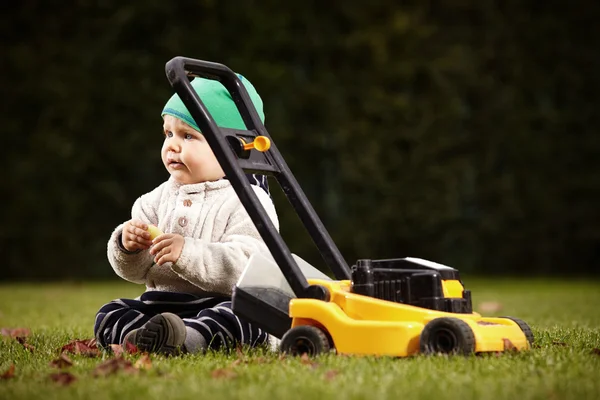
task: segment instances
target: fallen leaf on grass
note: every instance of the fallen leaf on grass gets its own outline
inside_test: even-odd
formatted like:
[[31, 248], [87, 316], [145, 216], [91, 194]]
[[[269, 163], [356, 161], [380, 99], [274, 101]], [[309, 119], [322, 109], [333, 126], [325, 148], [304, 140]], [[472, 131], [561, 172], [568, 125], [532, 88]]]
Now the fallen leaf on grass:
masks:
[[95, 339], [88, 339], [86, 340], [74, 340], [63, 346], [60, 350], [61, 353], [69, 353], [87, 356], [90, 357], [96, 357], [100, 356], [100, 351], [97, 346]]
[[558, 346], [567, 346], [567, 343], [558, 341], [553, 341], [552, 344]]
[[29, 336], [31, 332], [28, 328], [0, 328], [0, 333], [2, 336], [6, 336], [12, 338], [25, 337]]
[[121, 345], [117, 344], [110, 344], [110, 347], [115, 357], [121, 357], [124, 353], [131, 354], [135, 354], [139, 353], [139, 351], [138, 347], [133, 344], [129, 342], [125, 342], [125, 348]]
[[507, 351], [515, 351], [518, 349], [514, 345], [509, 339], [505, 338], [501, 339], [503, 340], [504, 350]]
[[338, 374], [339, 376], [339, 371], [335, 370], [328, 370], [324, 375], [325, 379], [329, 381], [333, 380]]
[[483, 313], [495, 313], [501, 311], [503, 307], [501, 303], [494, 301], [485, 301], [487, 302], [483, 302], [479, 305], [478, 310]]
[[101, 363], [94, 369], [93, 376], [97, 377], [110, 375], [122, 370], [125, 372], [132, 373], [138, 372], [138, 370], [133, 366], [131, 362], [121, 357], [116, 357], [107, 360]]
[[54, 373], [49, 375], [50, 379], [55, 382], [59, 384], [64, 386], [69, 385], [78, 379], [72, 374], [68, 372], [57, 372], [59, 373]]
[[119, 357], [123, 355], [124, 351], [123, 347], [121, 345], [115, 344], [111, 344], [110, 346], [113, 353], [115, 357]]
[[138, 347], [131, 343], [127, 342], [125, 342], [125, 349], [123, 350], [129, 354], [135, 354], [139, 353], [139, 351]]
[[65, 354], [63, 352], [58, 358], [50, 362], [50, 366], [57, 368], [65, 368], [69, 367], [73, 365], [73, 363], [69, 357]]
[[15, 365], [13, 364], [11, 364], [7, 370], [1, 374], [0, 375], [0, 379], [10, 379], [14, 377]]
[[600, 356], [600, 348], [594, 348], [591, 353], [595, 355], [596, 355]]
[[144, 369], [146, 370], [151, 368], [152, 366], [152, 362], [148, 354], [144, 354], [134, 363], [134, 368], [139, 369]]
[[238, 345], [236, 348], [236, 353], [238, 357], [238, 358], [243, 359], [245, 358], [245, 354], [243, 352], [241, 345]]
[[242, 359], [237, 359], [233, 361], [230, 365], [230, 367], [234, 367], [239, 365], [242, 364], [264, 364], [269, 363], [268, 359], [264, 357], [253, 358], [255, 359], [250, 358]]
[[212, 378], [232, 379], [237, 377], [237, 373], [236, 373], [232, 370], [228, 368], [221, 368], [213, 370], [211, 374]]
[[30, 330], [26, 328], [17, 328], [13, 329], [9, 328], [3, 328], [0, 330], [1, 335], [14, 339], [18, 342], [27, 350], [31, 352], [35, 351], [35, 347], [31, 345], [26, 342], [27, 338], [30, 334]]
[[233, 365], [237, 365], [241, 363], [247, 363], [249, 362], [247, 357], [246, 354], [244, 354], [242, 346], [239, 343], [236, 347], [236, 354], [238, 358], [231, 364]]
[[33, 353], [35, 351], [35, 347], [27, 343], [26, 342], [26, 337], [22, 336], [17, 336], [15, 339], [27, 350]]
[[300, 362], [313, 368], [317, 368], [319, 365], [318, 363], [311, 361], [311, 360], [307, 353], [303, 353], [301, 357], [300, 358]]

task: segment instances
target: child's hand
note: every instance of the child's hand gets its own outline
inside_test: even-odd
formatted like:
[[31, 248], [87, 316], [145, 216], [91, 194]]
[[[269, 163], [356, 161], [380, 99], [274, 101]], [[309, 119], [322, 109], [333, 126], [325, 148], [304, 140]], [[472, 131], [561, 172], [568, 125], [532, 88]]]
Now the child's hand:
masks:
[[183, 236], [176, 234], [163, 234], [154, 239], [152, 247], [150, 250], [150, 254], [155, 256], [154, 260], [156, 264], [161, 265], [167, 262], [175, 263], [181, 254], [185, 242]]
[[152, 245], [149, 232], [147, 231], [148, 225], [138, 220], [130, 220], [124, 224], [121, 238], [123, 247], [130, 252], [147, 249]]

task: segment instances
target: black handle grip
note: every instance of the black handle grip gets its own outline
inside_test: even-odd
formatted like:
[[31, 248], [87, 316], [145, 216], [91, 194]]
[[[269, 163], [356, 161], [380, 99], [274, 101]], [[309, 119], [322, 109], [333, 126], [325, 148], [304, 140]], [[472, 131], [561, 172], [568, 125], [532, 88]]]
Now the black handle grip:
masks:
[[[259, 135], [268, 136], [268, 135], [254, 107], [245, 87], [236, 73], [226, 66], [222, 64], [200, 60], [183, 57], [175, 57], [166, 63], [166, 72], [168, 80], [173, 87], [184, 85], [189, 85], [189, 78], [196, 76], [219, 81], [229, 92], [246, 126], [247, 130], [255, 130]], [[204, 114], [203, 120], [209, 120], [215, 123], [209, 113], [203, 108]], [[217, 131], [215, 126], [214, 126], [212, 130]], [[206, 128], [200, 126], [201, 130]], [[196, 121], [198, 124], [202, 121]]]

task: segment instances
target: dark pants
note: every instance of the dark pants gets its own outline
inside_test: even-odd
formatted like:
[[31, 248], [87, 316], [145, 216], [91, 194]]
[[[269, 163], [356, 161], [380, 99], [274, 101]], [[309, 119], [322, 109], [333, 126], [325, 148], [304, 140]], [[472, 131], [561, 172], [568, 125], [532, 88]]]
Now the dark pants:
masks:
[[141, 295], [139, 299], [117, 299], [103, 306], [96, 315], [94, 333], [99, 346], [106, 348], [111, 344], [121, 344], [126, 334], [132, 330], [139, 328], [155, 315], [165, 312], [169, 312], [180, 316], [187, 327], [195, 330], [203, 336], [211, 349], [226, 348], [230, 349], [238, 344], [257, 346], [267, 343], [268, 334], [260, 329], [242, 320], [232, 312], [230, 299], [216, 297], [202, 298], [191, 294], [151, 291]]

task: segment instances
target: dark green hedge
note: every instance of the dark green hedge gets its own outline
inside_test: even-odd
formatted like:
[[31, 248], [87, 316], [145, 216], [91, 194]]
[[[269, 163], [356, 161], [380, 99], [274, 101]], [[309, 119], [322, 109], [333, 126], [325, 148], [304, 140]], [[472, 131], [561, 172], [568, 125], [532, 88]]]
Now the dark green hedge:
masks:
[[[0, 222], [1, 279], [30, 279], [108, 277], [113, 274], [105, 259], [106, 242], [113, 227], [128, 218], [133, 200], [167, 178], [160, 161], [161, 130], [160, 109], [172, 92], [164, 74], [164, 63], [177, 54], [223, 63], [249, 78], [263, 95], [266, 111], [266, 126], [350, 264], [357, 258], [423, 257], [476, 273], [595, 274], [600, 260], [600, 143], [599, 128], [600, 10], [598, 2], [468, 1], [425, 2], [359, 1], [332, 2], [290, 1], [236, 2], [198, 1], [94, 2], [81, 0], [69, 2], [24, 1], [4, 6], [0, 30], [4, 39], [0, 79], [3, 95], [2, 215]], [[274, 189], [284, 235], [293, 251], [320, 266], [318, 254], [279, 190]]]

